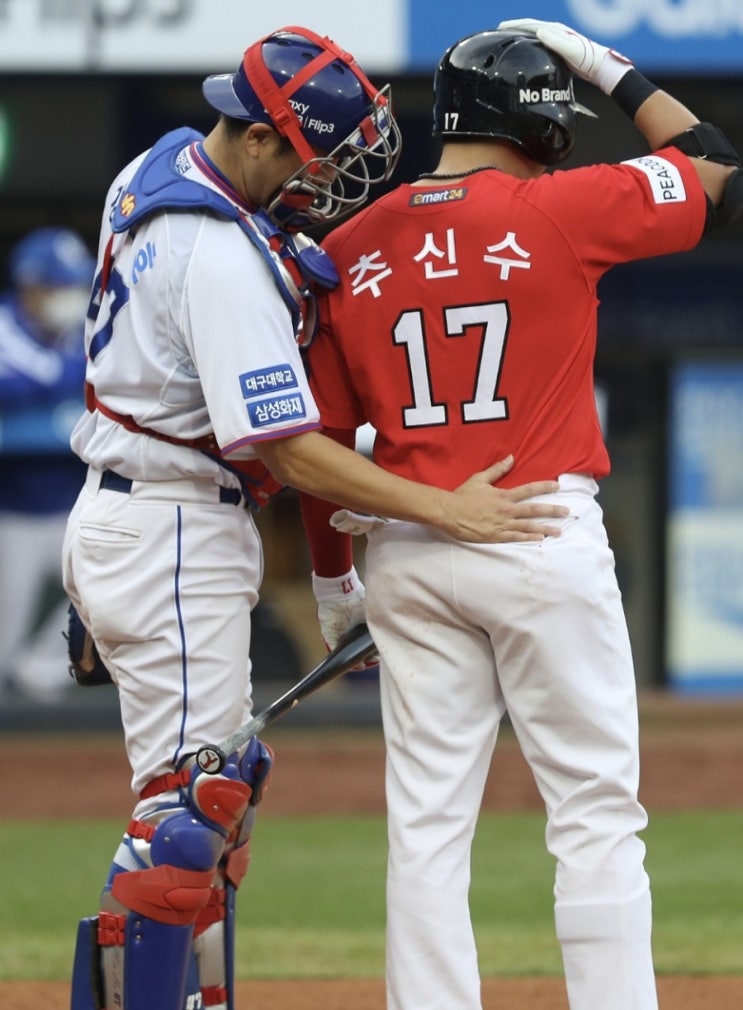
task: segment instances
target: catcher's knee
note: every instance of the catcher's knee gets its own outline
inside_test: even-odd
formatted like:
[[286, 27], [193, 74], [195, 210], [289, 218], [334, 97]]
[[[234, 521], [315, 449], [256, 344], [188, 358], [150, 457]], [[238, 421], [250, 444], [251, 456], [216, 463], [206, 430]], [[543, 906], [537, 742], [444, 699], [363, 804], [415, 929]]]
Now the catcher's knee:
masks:
[[147, 817], [130, 823], [127, 833], [133, 859], [121, 860], [133, 865], [114, 864], [107, 889], [114, 900], [129, 910], [135, 911], [159, 921], [174, 924], [193, 923], [199, 912], [208, 902], [214, 873], [224, 852], [228, 837], [234, 833], [245, 817], [251, 794], [249, 785], [237, 777], [237, 768], [228, 766], [226, 775], [209, 776], [194, 771], [186, 788], [180, 791], [178, 806], [165, 811], [157, 810]]
[[204, 822], [229, 835], [242, 824], [249, 806], [254, 807], [260, 802], [268, 785], [273, 763], [273, 752], [266, 744], [254, 737], [243, 751], [230, 755], [222, 772], [216, 775], [211, 775], [194, 766], [191, 770], [186, 792], [188, 804]]

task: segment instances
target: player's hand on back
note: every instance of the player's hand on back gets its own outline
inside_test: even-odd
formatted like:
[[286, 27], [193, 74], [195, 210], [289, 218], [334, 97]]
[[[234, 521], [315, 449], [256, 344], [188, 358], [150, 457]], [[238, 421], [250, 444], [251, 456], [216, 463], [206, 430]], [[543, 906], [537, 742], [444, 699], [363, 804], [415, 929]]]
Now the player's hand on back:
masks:
[[544, 481], [532, 482], [509, 489], [496, 488], [492, 485], [513, 467], [513, 457], [509, 456], [483, 471], [476, 473], [456, 489], [451, 521], [444, 527], [447, 533], [461, 541], [480, 543], [536, 542], [560, 535], [561, 527], [558, 523], [549, 523], [549, 519], [561, 519], [569, 515], [569, 508], [555, 503], [537, 502], [530, 499], [556, 493], [559, 489], [558, 481]]

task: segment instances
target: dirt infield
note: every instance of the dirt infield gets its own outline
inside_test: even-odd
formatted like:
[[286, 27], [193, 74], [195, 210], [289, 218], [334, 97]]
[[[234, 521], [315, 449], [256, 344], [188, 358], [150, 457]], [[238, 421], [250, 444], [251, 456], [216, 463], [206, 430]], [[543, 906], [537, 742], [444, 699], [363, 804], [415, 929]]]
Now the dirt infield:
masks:
[[[743, 805], [743, 702], [696, 702], [651, 695], [641, 699], [642, 751], [642, 800], [650, 810], [731, 808]], [[5, 818], [64, 817], [127, 817], [131, 808], [128, 770], [120, 737], [75, 734], [52, 739], [10, 735], [0, 741], [0, 756], [8, 768], [11, 757], [15, 774], [0, 781], [0, 807]], [[285, 723], [264, 735], [277, 751], [276, 769], [261, 816], [383, 811], [383, 749], [379, 731], [294, 731]], [[382, 980], [344, 981], [304, 980], [287, 982], [240, 982], [237, 1005], [267, 1010], [384, 1010], [384, 993]], [[658, 982], [662, 1010], [739, 1010], [743, 1005], [743, 977], [662, 976]], [[512, 735], [505, 730], [497, 748], [485, 798], [486, 810], [540, 810], [541, 802]], [[485, 979], [484, 1006], [487, 1010], [568, 1010], [563, 983], [560, 978]], [[5, 1010], [67, 1010], [70, 1004], [67, 983], [0, 982], [0, 1005]]]
[[[238, 1007], [254, 1010], [385, 1010], [384, 983], [380, 979], [346, 982], [330, 980], [264, 981], [241, 982], [236, 985], [236, 1000]], [[738, 978], [705, 978], [692, 976], [660, 977], [658, 984], [660, 1010], [740, 1010], [743, 982]], [[563, 984], [560, 978], [518, 979], [485, 979], [483, 986], [483, 1010], [569, 1010]], [[60, 983], [44, 982], [0, 982], [0, 999], [5, 1010], [69, 1010], [68, 986]]]

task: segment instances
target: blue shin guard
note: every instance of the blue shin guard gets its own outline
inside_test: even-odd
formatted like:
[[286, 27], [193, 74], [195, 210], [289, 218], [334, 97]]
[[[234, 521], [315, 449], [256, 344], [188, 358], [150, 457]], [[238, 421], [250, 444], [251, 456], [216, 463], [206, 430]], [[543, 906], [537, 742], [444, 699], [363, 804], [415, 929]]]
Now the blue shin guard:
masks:
[[[190, 995], [190, 1007], [186, 1003], [186, 984], [191, 953], [193, 925], [175, 926], [158, 922], [131, 912], [127, 918], [123, 951], [123, 1000], [119, 1001], [117, 992], [113, 994], [113, 1006], [125, 1010], [154, 1010], [184, 1010], [201, 1010], [201, 996]], [[112, 955], [122, 948], [111, 948]]]
[[[104, 1010], [108, 1006], [123, 1010], [198, 1010], [203, 1006], [196, 972], [189, 972], [193, 925], [176, 926], [158, 922], [136, 913], [131, 913], [125, 918], [121, 945], [99, 947], [99, 916], [86, 918], [79, 923], [72, 977], [70, 1010]], [[105, 998], [103, 980], [104, 974], [107, 981]]]
[[98, 916], [83, 918], [79, 924], [72, 973], [70, 1010], [101, 1010], [104, 1006], [100, 965], [100, 949], [98, 945]]

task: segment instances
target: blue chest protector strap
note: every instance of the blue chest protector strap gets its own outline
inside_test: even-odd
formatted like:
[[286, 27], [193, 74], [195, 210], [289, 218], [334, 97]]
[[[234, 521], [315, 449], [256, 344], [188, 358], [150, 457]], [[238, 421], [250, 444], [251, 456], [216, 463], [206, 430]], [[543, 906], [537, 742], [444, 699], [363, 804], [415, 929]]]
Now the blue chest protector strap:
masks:
[[[290, 314], [295, 335], [301, 346], [307, 346], [314, 336], [317, 323], [314, 288], [334, 289], [340, 281], [332, 261], [318, 245], [305, 236], [284, 234], [261, 209], [252, 213], [242, 210], [220, 193], [185, 174], [193, 167], [188, 155], [189, 146], [204, 140], [201, 134], [188, 128], [181, 128], [163, 136], [147, 154], [128, 185], [120, 193], [111, 218], [114, 235], [108, 245], [101, 270], [95, 281], [91, 305], [95, 305], [112, 275], [115, 236], [127, 232], [152, 215], [168, 210], [203, 209], [235, 223], [259, 252], [270, 270], [277, 288]], [[86, 402], [90, 411], [97, 410], [128, 429], [170, 442], [189, 446], [207, 454], [239, 479], [246, 500], [253, 509], [261, 509], [281, 487], [260, 460], [228, 461], [223, 459], [213, 434], [196, 439], [178, 439], [141, 425], [131, 416], [117, 413], [101, 401], [90, 384], [86, 384]], [[94, 339], [90, 352], [93, 359], [110, 338], [110, 332], [104, 329], [98, 342]]]
[[121, 193], [113, 212], [111, 223], [115, 234], [127, 231], [152, 214], [169, 209], [204, 209], [235, 222], [261, 254], [271, 271], [277, 287], [291, 315], [296, 336], [306, 345], [314, 334], [302, 334], [307, 301], [314, 302], [312, 288], [316, 286], [331, 289], [337, 286], [339, 279], [333, 263], [324, 251], [307, 237], [284, 234], [262, 209], [252, 212], [243, 211], [223, 195], [184, 174], [184, 159], [188, 165], [187, 146], [203, 140], [202, 135], [188, 128], [181, 128], [165, 135], [150, 150], [129, 184]]

